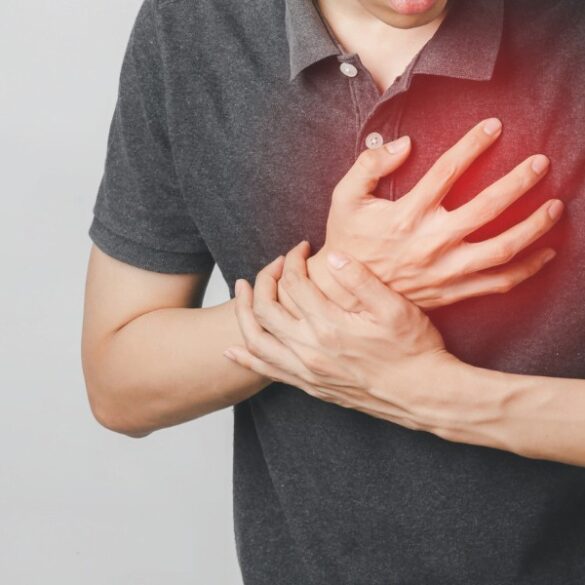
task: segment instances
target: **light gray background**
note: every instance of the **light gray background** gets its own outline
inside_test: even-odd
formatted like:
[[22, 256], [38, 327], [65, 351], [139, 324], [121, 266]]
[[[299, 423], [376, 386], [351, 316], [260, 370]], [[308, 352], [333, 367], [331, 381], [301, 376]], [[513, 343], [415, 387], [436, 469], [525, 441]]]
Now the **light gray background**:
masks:
[[[2, 185], [0, 223], [2, 278], [0, 288], [0, 582], [12, 585], [127, 585], [242, 584], [235, 554], [232, 518], [232, 413], [229, 409], [134, 440], [99, 426], [89, 408], [81, 369], [80, 346], [83, 295], [90, 242], [87, 231], [105, 158], [107, 134], [116, 99], [118, 79], [124, 51], [141, 0], [0, 0], [0, 144]], [[228, 299], [227, 286], [215, 270], [204, 304], [213, 305]]]

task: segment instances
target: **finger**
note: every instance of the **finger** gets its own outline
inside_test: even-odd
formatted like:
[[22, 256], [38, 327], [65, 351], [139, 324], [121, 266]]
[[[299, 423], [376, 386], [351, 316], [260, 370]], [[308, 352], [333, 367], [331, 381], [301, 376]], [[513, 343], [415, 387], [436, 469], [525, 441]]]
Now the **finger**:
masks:
[[[241, 366], [255, 372], [264, 377], [278, 382], [282, 382], [301, 389], [311, 396], [320, 400], [346, 408], [353, 408], [358, 404], [335, 391], [321, 385], [315, 385], [266, 362], [252, 354], [244, 348], [237, 346], [233, 346], [224, 352], [224, 356]], [[412, 423], [401, 410], [383, 401], [384, 415], [387, 420], [408, 426]], [[381, 410], [371, 410], [359, 407], [361, 411], [371, 415], [380, 417]], [[378, 402], [375, 398], [370, 402]]]
[[362, 151], [348, 171], [335, 187], [332, 198], [336, 201], [347, 203], [356, 203], [366, 198], [373, 197], [372, 193], [375, 189], [380, 179], [399, 168], [407, 158], [411, 150], [411, 142], [409, 136], [404, 136], [394, 141], [386, 144], [381, 147]]
[[233, 346], [224, 352], [224, 356], [244, 367], [272, 380], [279, 381], [298, 387], [302, 386], [304, 383], [301, 379], [257, 357], [244, 348], [237, 346]]
[[312, 397], [322, 400], [331, 401], [331, 393], [325, 388], [321, 386], [315, 386], [313, 383], [266, 362], [252, 354], [244, 348], [237, 346], [231, 346], [223, 355], [241, 366], [253, 371], [266, 378], [285, 383], [300, 389]]
[[299, 359], [280, 341], [262, 328], [255, 318], [252, 308], [253, 304], [253, 292], [249, 283], [241, 278], [236, 297], [235, 309], [239, 327], [249, 352], [258, 357], [270, 363], [275, 364], [282, 368], [292, 372], [299, 367]]
[[295, 304], [290, 298], [284, 289], [282, 285], [282, 279], [280, 279], [277, 284], [278, 288], [278, 302], [292, 317], [298, 321], [302, 319], [303, 315]]
[[556, 255], [554, 250], [548, 248], [534, 252], [524, 259], [513, 262], [503, 267], [465, 277], [441, 289], [440, 297], [418, 301], [412, 298], [420, 307], [431, 308], [453, 304], [469, 298], [483, 296], [491, 294], [508, 292], [522, 282], [536, 274]]
[[550, 164], [549, 160], [546, 156], [539, 154], [528, 158], [503, 177], [485, 189], [469, 202], [448, 213], [448, 222], [452, 227], [450, 231], [456, 232], [462, 238], [495, 218], [515, 201], [527, 192], [545, 176]]
[[[280, 288], [287, 298], [294, 306], [298, 315], [302, 318], [307, 318], [306, 308], [306, 302], [304, 307], [297, 303], [291, 294], [292, 289], [291, 284], [295, 283], [300, 277], [308, 279], [308, 275], [306, 261], [310, 253], [310, 246], [308, 242], [304, 241], [292, 248], [286, 255], [284, 262], [282, 277], [279, 282]], [[322, 299], [328, 300], [315, 285], [315, 288], [321, 295]]]
[[[460, 249], [461, 258], [453, 261], [459, 268], [459, 274], [468, 274], [489, 268], [509, 262], [515, 255], [546, 233], [558, 222], [563, 209], [561, 200], [553, 200], [544, 204], [528, 217], [511, 228], [492, 238], [478, 243], [468, 243]], [[561, 203], [560, 209], [556, 204], [557, 201]]]
[[303, 318], [303, 313], [288, 293], [284, 285], [284, 278], [287, 273], [294, 269], [302, 273], [307, 274], [306, 263], [310, 253], [310, 246], [308, 242], [303, 240], [289, 251], [285, 257], [282, 274], [278, 284], [278, 288], [279, 302], [292, 314], [299, 320]]
[[456, 180], [464, 173], [474, 160], [495, 142], [501, 133], [502, 127], [501, 122], [496, 118], [490, 118], [479, 123], [468, 132], [453, 146], [442, 155], [437, 160], [411, 191], [402, 198], [405, 204], [411, 203], [418, 208], [433, 209], [437, 207], [449, 191]]
[[332, 275], [341, 286], [356, 296], [368, 312], [384, 321], [398, 310], [403, 309], [407, 310], [411, 304], [398, 293], [392, 290], [381, 281], [363, 264], [350, 256], [336, 252], [330, 252], [328, 256], [328, 266]]
[[278, 302], [278, 280], [282, 275], [284, 263], [284, 256], [280, 256], [265, 267], [257, 274], [254, 287], [253, 302], [253, 312], [258, 322], [263, 328], [282, 340], [285, 336], [285, 332], [293, 330], [299, 322]]
[[292, 316], [298, 320], [302, 319], [303, 315], [294, 302], [289, 296], [287, 292], [284, 290], [282, 278], [287, 271], [287, 267], [290, 267], [291, 262], [297, 262], [299, 269], [306, 270], [305, 263], [310, 253], [310, 245], [308, 241], [303, 240], [289, 251], [285, 257], [283, 267], [282, 273], [277, 283], [277, 289], [278, 301]]
[[308, 241], [303, 240], [289, 251], [284, 258], [282, 273], [282, 278], [286, 277], [287, 272], [293, 271], [305, 276], [307, 275], [306, 262], [310, 254], [310, 245]]
[[332, 320], [338, 317], [341, 309], [331, 302], [308, 277], [306, 268], [305, 255], [303, 248], [299, 245], [292, 249], [286, 256], [281, 283], [283, 289], [305, 319], [315, 328], [319, 327], [319, 323], [324, 320]]

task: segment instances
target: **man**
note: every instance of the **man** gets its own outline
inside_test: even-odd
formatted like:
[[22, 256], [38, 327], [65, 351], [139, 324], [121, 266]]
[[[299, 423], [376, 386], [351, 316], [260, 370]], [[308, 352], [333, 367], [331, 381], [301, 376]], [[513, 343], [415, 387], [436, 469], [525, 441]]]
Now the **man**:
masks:
[[[520, 584], [581, 583], [585, 578], [585, 471], [580, 463], [583, 360], [582, 270], [583, 108], [581, 100], [584, 9], [578, 2], [467, 0], [458, 2], [349, 0], [312, 4], [304, 0], [248, 3], [147, 0], [142, 7], [123, 63], [119, 97], [108, 142], [108, 155], [90, 232], [95, 243], [90, 260], [83, 342], [84, 370], [92, 409], [102, 425], [136, 437], [234, 404], [234, 511], [238, 554], [245, 583], [379, 583]], [[333, 237], [332, 252], [354, 253], [379, 276], [361, 289], [342, 276], [355, 262], [330, 271], [317, 253], [306, 269], [320, 289], [355, 316], [353, 294], [374, 313], [371, 290], [386, 304], [398, 302], [388, 287], [384, 297], [373, 281], [401, 289], [406, 308], [401, 337], [392, 338], [396, 320], [374, 322], [376, 340], [390, 339], [392, 354], [385, 369], [361, 352], [351, 385], [339, 374], [335, 380], [353, 390], [354, 402], [328, 401], [328, 376], [312, 371], [317, 391], [299, 377], [299, 385], [280, 383], [223, 358], [223, 350], [249, 341], [251, 290], [240, 291], [237, 320], [233, 300], [209, 309], [198, 308], [212, 264], [217, 261], [233, 295], [236, 278], [253, 280], [262, 269], [254, 295], [266, 303], [284, 265], [270, 261], [306, 238], [316, 252]], [[463, 437], [428, 424], [443, 418], [413, 407], [430, 404], [428, 367], [400, 369], [412, 343], [406, 324], [434, 355], [449, 355], [490, 375], [478, 389], [476, 371], [458, 378], [472, 422]], [[467, 440], [484, 427], [486, 395], [509, 396], [493, 379], [506, 382], [505, 371], [530, 390], [537, 375], [560, 383], [533, 395], [537, 404], [518, 412], [516, 429], [495, 424], [490, 445]], [[435, 247], [431, 271], [415, 246], [401, 247], [411, 225], [418, 241], [438, 242], [452, 214], [455, 210], [478, 247], [461, 272], [456, 304], [444, 269], [458, 267]], [[277, 299], [294, 313], [325, 307], [302, 299], [306, 286], [298, 250], [286, 257], [303, 286], [283, 286]], [[383, 221], [361, 226], [362, 211], [388, 204], [408, 218], [380, 237]], [[361, 408], [360, 363], [372, 364], [380, 391], [368, 413]], [[435, 374], [437, 403], [452, 407], [453, 378], [438, 360]], [[370, 331], [362, 322], [342, 340], [355, 354]], [[565, 201], [567, 221], [551, 229], [558, 218], [549, 199], [554, 196]], [[512, 451], [528, 428], [540, 450]], [[410, 221], [423, 204], [435, 208], [432, 222]], [[517, 286], [502, 295], [487, 294], [506, 288], [484, 278], [493, 275]], [[324, 354], [314, 337], [293, 339], [288, 340]], [[434, 307], [428, 314], [442, 335], [441, 339], [414, 305]], [[489, 197], [498, 212], [483, 223], [480, 216]], [[548, 245], [558, 252], [554, 262], [542, 269]], [[376, 183], [378, 202], [357, 188]], [[376, 264], [372, 250], [380, 240], [387, 243]], [[313, 322], [332, 328], [328, 313]], [[551, 156], [551, 172], [546, 174], [546, 162], [537, 152]], [[390, 413], [387, 421], [379, 417], [381, 405]], [[528, 256], [505, 263], [524, 249]], [[549, 403], [552, 421], [541, 418]], [[388, 257], [402, 272], [388, 270]], [[459, 258], [470, 249], [459, 243]]]

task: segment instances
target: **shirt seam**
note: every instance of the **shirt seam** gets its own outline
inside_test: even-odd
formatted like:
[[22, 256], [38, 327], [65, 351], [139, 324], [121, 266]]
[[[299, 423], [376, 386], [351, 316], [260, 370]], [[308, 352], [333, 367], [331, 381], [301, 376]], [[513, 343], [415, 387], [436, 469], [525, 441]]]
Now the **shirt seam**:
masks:
[[108, 232], [113, 236], [121, 239], [132, 245], [146, 249], [161, 254], [188, 256], [203, 256], [207, 255], [211, 256], [210, 252], [204, 250], [196, 251], [183, 251], [171, 250], [157, 247], [143, 241], [133, 238], [121, 233], [117, 230], [112, 228], [110, 224], [106, 222], [102, 215], [94, 212], [93, 218], [101, 229], [102, 227], [104, 232]]

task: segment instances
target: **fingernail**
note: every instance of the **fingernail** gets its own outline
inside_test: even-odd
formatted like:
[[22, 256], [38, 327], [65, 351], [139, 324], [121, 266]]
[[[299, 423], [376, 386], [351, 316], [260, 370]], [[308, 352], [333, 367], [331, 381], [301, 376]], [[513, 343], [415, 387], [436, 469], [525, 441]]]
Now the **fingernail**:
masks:
[[496, 135], [502, 128], [502, 124], [500, 120], [496, 118], [491, 118], [484, 123], [483, 128], [484, 131], [487, 135], [492, 136]]
[[235, 354], [230, 350], [228, 349], [223, 352], [223, 355], [228, 358], [232, 360], [235, 360], [236, 358]]
[[556, 251], [552, 250], [548, 250], [544, 255], [543, 253], [543, 260], [545, 263], [548, 262], [553, 259], [556, 255]]
[[327, 259], [329, 263], [332, 267], [336, 269], [340, 269], [348, 263], [349, 259], [345, 256], [341, 254], [332, 252], [327, 254]]
[[544, 155], [539, 154], [535, 156], [532, 161], [531, 166], [532, 169], [535, 173], [540, 174], [544, 172], [548, 167], [550, 162], [548, 158]]
[[548, 207], [548, 213], [551, 219], [556, 221], [560, 217], [564, 209], [564, 205], [562, 201], [558, 200], [554, 200]]
[[405, 151], [408, 147], [410, 143], [410, 137], [404, 136], [385, 145], [385, 147], [389, 153], [394, 154], [398, 154]]

